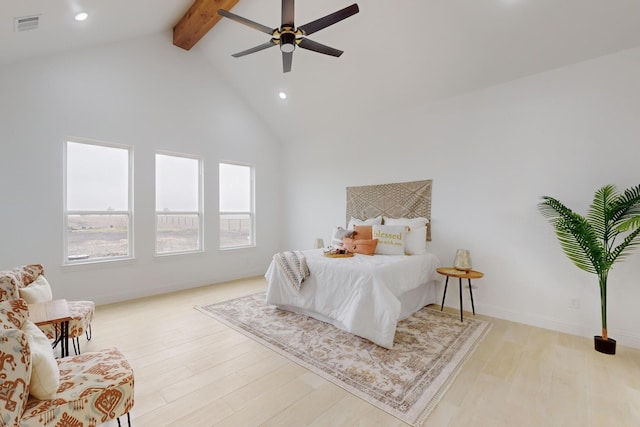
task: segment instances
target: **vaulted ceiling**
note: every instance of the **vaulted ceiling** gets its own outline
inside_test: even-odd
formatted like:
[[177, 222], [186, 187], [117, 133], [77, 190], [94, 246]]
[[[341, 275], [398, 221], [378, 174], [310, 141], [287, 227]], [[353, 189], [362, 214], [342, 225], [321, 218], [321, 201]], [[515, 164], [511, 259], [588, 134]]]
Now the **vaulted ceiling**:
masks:
[[[313, 40], [344, 51], [340, 59], [300, 49], [294, 52], [292, 73], [283, 74], [280, 53], [276, 47], [237, 59], [232, 54], [268, 41], [268, 35], [223, 18], [210, 29], [192, 22], [191, 32], [202, 32], [201, 39], [189, 50], [189, 54], [205, 56], [227, 81], [283, 140], [299, 140], [310, 132], [320, 132], [333, 122], [337, 123], [393, 108], [405, 108], [420, 103], [427, 103], [626, 49], [640, 46], [640, 1], [631, 0], [411, 0], [395, 2], [359, 0], [360, 13], [309, 37]], [[2, 0], [0, 4], [0, 66], [33, 56], [164, 32], [170, 44], [173, 29], [194, 4], [194, 0], [96, 0], [92, 1]], [[233, 8], [234, 13], [273, 28], [279, 26], [281, 0], [241, 0]], [[347, 6], [355, 0], [297, 0], [295, 11], [296, 24], [303, 24]], [[14, 17], [40, 14], [40, 28], [36, 31], [14, 32]], [[91, 17], [82, 23], [73, 22], [72, 13], [85, 10]], [[235, 0], [210, 0], [213, 5], [232, 6]], [[284, 102], [276, 95], [283, 90], [290, 96]]]

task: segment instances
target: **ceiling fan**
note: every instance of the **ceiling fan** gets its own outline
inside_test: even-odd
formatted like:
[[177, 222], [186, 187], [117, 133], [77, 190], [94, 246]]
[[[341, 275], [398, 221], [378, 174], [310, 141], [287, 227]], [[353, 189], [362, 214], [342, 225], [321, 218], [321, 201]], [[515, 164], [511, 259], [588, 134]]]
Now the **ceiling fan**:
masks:
[[294, 22], [294, 0], [282, 0], [282, 12], [281, 27], [273, 29], [222, 9], [217, 10], [220, 15], [270, 35], [271, 39], [267, 42], [249, 49], [231, 55], [237, 58], [278, 45], [282, 53], [283, 65], [283, 73], [291, 72], [293, 52], [297, 45], [301, 48], [332, 56], [338, 57], [344, 52], [308, 39], [307, 36], [345, 19], [359, 12], [358, 4], [354, 4], [338, 11], [303, 25], [296, 28]]

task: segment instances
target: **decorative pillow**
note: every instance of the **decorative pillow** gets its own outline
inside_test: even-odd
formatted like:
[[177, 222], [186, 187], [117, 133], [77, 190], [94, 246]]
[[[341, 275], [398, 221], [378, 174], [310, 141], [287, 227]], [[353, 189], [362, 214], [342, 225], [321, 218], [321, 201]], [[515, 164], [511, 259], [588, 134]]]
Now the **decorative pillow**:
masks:
[[427, 243], [426, 238], [427, 234], [427, 230], [426, 225], [422, 227], [414, 228], [410, 228], [410, 231], [407, 232], [405, 243], [405, 254], [410, 255], [416, 255], [423, 254], [427, 252]]
[[23, 299], [13, 299], [15, 300], [4, 301], [0, 301], [0, 329], [21, 329], [25, 322], [29, 316], [28, 307], [26, 301]]
[[356, 224], [355, 229], [353, 236], [352, 236], [354, 240], [372, 240], [372, 225], [357, 225]]
[[351, 220], [349, 221], [347, 229], [350, 230], [354, 230], [355, 225], [371, 225], [382, 224], [382, 217], [381, 215], [379, 216], [374, 218], [370, 218], [363, 220], [358, 219], [351, 216]]
[[400, 218], [392, 218], [384, 217], [384, 221], [385, 225], [405, 225], [409, 227], [406, 238], [405, 245], [405, 254], [410, 255], [422, 254], [426, 253], [426, 224], [430, 223], [426, 217], [408, 218], [404, 217]]
[[37, 276], [44, 273], [44, 267], [40, 264], [30, 264], [0, 272], [0, 300], [5, 300], [18, 299], [19, 297], [18, 289], [27, 285], [37, 278]]
[[350, 230], [346, 230], [341, 227], [335, 227], [333, 233], [331, 242], [331, 246], [337, 248], [343, 248], [343, 238], [352, 236], [354, 232]]
[[366, 255], [375, 255], [376, 251], [378, 240], [355, 240], [350, 238], [346, 238], [342, 241], [344, 242], [344, 247], [350, 252]]
[[60, 384], [60, 374], [57, 363], [55, 359], [51, 345], [44, 333], [30, 320], [26, 320], [21, 329], [27, 336], [31, 352], [32, 368], [32, 373], [30, 383], [30, 394], [34, 397], [40, 400], [46, 400], [51, 399], [55, 396]]
[[408, 227], [405, 225], [373, 225], [373, 238], [379, 240], [375, 252], [376, 254], [389, 255], [404, 255], [405, 251], [404, 247]]
[[25, 287], [19, 288], [20, 297], [27, 301], [28, 304], [40, 303], [41, 302], [52, 301], [53, 297], [51, 288], [49, 283], [43, 275], [39, 275], [32, 283]]
[[411, 228], [415, 228], [424, 227], [430, 222], [426, 217], [408, 218], [403, 217], [401, 218], [394, 218], [384, 217], [384, 225], [406, 225]]

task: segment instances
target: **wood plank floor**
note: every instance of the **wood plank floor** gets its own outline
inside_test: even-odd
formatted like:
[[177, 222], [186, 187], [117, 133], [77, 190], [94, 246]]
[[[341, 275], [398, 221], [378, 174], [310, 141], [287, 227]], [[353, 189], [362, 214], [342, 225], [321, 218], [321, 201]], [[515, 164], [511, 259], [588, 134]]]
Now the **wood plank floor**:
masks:
[[[263, 277], [258, 277], [157, 296], [97, 307], [91, 342], [81, 339], [82, 352], [115, 346], [119, 348], [131, 362], [136, 375], [135, 406], [131, 412], [134, 427], [189, 426], [406, 426], [402, 422], [292, 362], [192, 308], [228, 299], [266, 289]], [[592, 340], [478, 315], [492, 323], [492, 328], [424, 424], [430, 427], [486, 426], [509, 427], [540, 426], [577, 427], [640, 426], [640, 350], [618, 346], [617, 356], [609, 356], [594, 352]], [[103, 427], [117, 426], [114, 420]]]

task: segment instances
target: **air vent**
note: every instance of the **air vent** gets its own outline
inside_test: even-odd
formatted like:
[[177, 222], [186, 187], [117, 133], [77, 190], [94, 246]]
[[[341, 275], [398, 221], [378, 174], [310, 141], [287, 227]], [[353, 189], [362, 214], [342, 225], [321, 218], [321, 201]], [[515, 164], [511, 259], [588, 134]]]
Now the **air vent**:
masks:
[[34, 15], [30, 16], [19, 17], [14, 19], [14, 32], [20, 32], [38, 29], [39, 25], [40, 15]]

